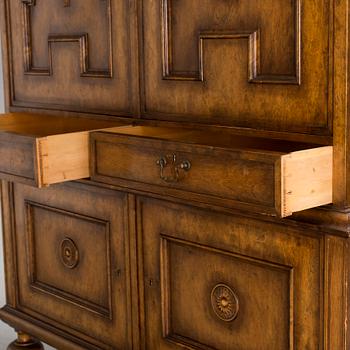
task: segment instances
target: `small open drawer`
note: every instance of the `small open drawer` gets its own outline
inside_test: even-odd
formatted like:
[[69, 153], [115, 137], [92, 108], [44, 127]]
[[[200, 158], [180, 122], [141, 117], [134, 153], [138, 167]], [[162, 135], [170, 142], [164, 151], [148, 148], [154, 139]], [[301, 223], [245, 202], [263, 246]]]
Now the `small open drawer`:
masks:
[[136, 190], [169, 195], [216, 205], [241, 208], [270, 215], [288, 216], [297, 211], [332, 203], [332, 146], [322, 146], [288, 141], [267, 139], [180, 129], [139, 126], [127, 126], [91, 133], [91, 179], [126, 187], [131, 187]]
[[89, 177], [89, 131], [107, 128], [121, 124], [114, 122], [91, 119], [38, 115], [23, 113], [12, 113], [0, 115], [0, 176], [11, 181], [16, 181], [40, 187], [61, 182]]

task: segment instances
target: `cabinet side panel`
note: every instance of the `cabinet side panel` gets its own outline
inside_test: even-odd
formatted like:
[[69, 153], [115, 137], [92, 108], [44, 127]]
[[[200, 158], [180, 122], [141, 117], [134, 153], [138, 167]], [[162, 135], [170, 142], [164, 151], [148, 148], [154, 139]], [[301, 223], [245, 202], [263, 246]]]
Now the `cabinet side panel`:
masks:
[[344, 239], [332, 237], [327, 237], [325, 247], [325, 302], [325, 318], [324, 329], [325, 349], [329, 350], [336, 349], [347, 349], [348, 339], [347, 340], [348, 316], [348, 295], [349, 291], [348, 287], [349, 273], [348, 265], [349, 245]]
[[5, 272], [6, 299], [6, 303], [10, 306], [15, 307], [17, 303], [17, 292], [18, 284], [17, 273], [16, 252], [15, 254], [16, 246], [14, 232], [13, 203], [13, 188], [11, 184], [5, 181], [1, 181], [1, 203], [2, 225], [3, 253], [3, 257]]

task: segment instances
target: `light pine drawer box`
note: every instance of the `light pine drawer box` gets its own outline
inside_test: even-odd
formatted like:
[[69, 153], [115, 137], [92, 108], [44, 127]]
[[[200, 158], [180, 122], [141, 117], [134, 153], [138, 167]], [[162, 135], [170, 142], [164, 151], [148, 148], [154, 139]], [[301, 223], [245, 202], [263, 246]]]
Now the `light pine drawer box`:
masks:
[[0, 176], [8, 180], [25, 183], [39, 187], [43, 187], [52, 184], [89, 177], [89, 131], [106, 128], [120, 124], [120, 123], [91, 119], [86, 119], [67, 117], [50, 116], [22, 113], [13, 113], [0, 116]]

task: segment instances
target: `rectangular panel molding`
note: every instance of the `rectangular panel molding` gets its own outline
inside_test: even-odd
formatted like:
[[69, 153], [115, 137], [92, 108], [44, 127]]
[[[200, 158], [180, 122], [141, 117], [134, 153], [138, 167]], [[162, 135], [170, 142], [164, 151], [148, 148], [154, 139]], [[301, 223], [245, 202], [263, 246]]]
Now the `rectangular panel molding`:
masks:
[[[105, 39], [108, 52], [108, 60], [106, 69], [94, 69], [89, 66], [90, 62], [89, 51], [89, 38], [88, 33], [76, 34], [77, 33], [57, 34], [48, 34], [48, 56], [49, 62], [47, 68], [36, 67], [33, 61], [33, 42], [36, 38], [32, 38], [32, 13], [36, 5], [36, 0], [22, 0], [23, 4], [24, 37], [24, 54], [25, 74], [36, 75], [47, 75], [49, 76], [53, 74], [52, 51], [52, 45], [56, 43], [78, 43], [80, 54], [78, 58], [80, 63], [80, 73], [81, 77], [93, 77], [112, 78], [112, 38], [111, 15], [111, 7], [110, 0], [99, 0], [106, 3], [106, 15], [107, 21], [104, 22], [108, 29], [108, 35]], [[64, 7], [70, 7], [70, 1], [65, 0], [63, 4]]]
[[15, 1], [3, 0], [7, 29], [7, 37], [10, 47], [9, 52], [11, 76], [8, 81], [11, 87], [10, 91], [11, 99], [10, 108], [33, 108], [49, 110], [62, 110], [81, 113], [128, 117], [137, 115], [137, 104], [138, 96], [134, 94], [138, 89], [138, 77], [137, 56], [134, 51], [134, 46], [137, 41], [134, 32], [132, 9], [124, 1], [100, 0], [76, 0], [72, 1], [58, 0], [21, 0]]
[[[287, 346], [290, 350], [294, 349], [294, 330], [293, 315], [295, 314], [294, 301], [293, 267], [281, 265], [257, 259], [216, 249], [162, 234], [161, 239], [161, 267], [162, 314], [163, 336], [166, 340], [174, 343], [178, 346], [182, 345], [194, 350], [199, 349], [206, 350], [215, 348], [204, 344], [190, 337], [191, 331], [187, 330], [185, 335], [181, 333], [181, 320], [172, 316], [178, 314], [177, 308], [178, 304], [177, 296], [173, 296], [175, 285], [180, 286], [182, 291], [186, 292], [184, 284], [175, 279], [185, 273], [178, 270], [185, 264], [188, 270], [196, 258], [198, 263], [206, 261], [211, 261], [218, 265], [220, 262], [231, 267], [231, 274], [241, 274], [242, 280], [252, 278], [260, 274], [271, 283], [276, 283], [275, 287], [282, 296], [276, 296], [274, 307], [275, 317], [281, 317], [279, 337], [272, 340], [270, 346], [280, 349]], [[212, 319], [223, 326], [232, 324], [232, 332], [235, 332], [233, 325], [236, 319], [246, 317], [241, 313], [249, 313], [252, 306], [245, 299], [252, 301], [251, 296], [244, 286], [237, 286], [240, 295], [235, 288], [225, 283], [223, 278], [208, 286], [206, 305]], [[269, 318], [269, 306], [265, 305], [264, 311], [261, 311], [265, 318], [265, 327], [272, 327], [268, 325], [273, 317]], [[265, 339], [260, 345], [264, 350], [269, 340]], [[244, 331], [235, 337], [244, 339]], [[260, 321], [250, 320], [250, 327], [255, 328], [252, 323]], [[213, 271], [207, 270], [208, 276], [214, 275]], [[203, 314], [204, 310], [197, 309], [198, 314]], [[181, 257], [181, 263], [176, 259]], [[195, 329], [191, 334], [196, 334]], [[281, 303], [282, 299], [285, 303]]]
[[[176, 55], [175, 50], [180, 48], [178, 44], [174, 44], [172, 35], [174, 28], [172, 15], [173, 11], [173, 0], [162, 0], [163, 17], [162, 22], [163, 62], [163, 78], [169, 80], [200, 81], [204, 82], [205, 78], [204, 73], [205, 69], [204, 64], [205, 47], [204, 40], [230, 40], [245, 39], [248, 44], [248, 81], [252, 83], [291, 84], [301, 84], [301, 60], [300, 56], [301, 44], [301, 5], [300, 0], [296, 0], [292, 1], [291, 7], [294, 8], [294, 14], [292, 10], [292, 16], [295, 20], [294, 39], [295, 43], [294, 52], [294, 56], [291, 60], [295, 65], [293, 74], [274, 74], [262, 73], [261, 59], [262, 55], [261, 52], [263, 45], [261, 45], [261, 28], [253, 31], [245, 30], [235, 32], [233, 31], [214, 30], [200, 31], [197, 38], [198, 46], [198, 71], [194, 72], [181, 70], [177, 70], [173, 66], [176, 61], [172, 55]], [[268, 35], [264, 35], [265, 40]], [[252, 28], [259, 27], [257, 25]]]
[[[41, 292], [79, 306], [84, 309], [110, 319], [112, 318], [112, 299], [110, 241], [110, 226], [108, 222], [66, 211], [58, 208], [53, 208], [42, 204], [26, 201], [26, 219], [28, 231], [28, 264], [30, 273], [31, 287]], [[86, 234], [86, 240], [92, 239], [95, 245], [102, 245], [102, 252], [104, 253], [101, 257], [95, 256], [96, 263], [100, 258], [100, 268], [105, 275], [104, 282], [98, 287], [99, 291], [94, 295], [89, 287], [90, 295], [81, 296], [79, 290], [86, 288], [86, 284], [79, 286], [78, 281], [68, 281], [72, 278], [76, 278], [74, 269], [84, 264], [84, 247], [77, 246], [74, 240], [64, 234], [64, 227], [69, 225], [93, 232], [93, 236]], [[47, 237], [45, 220], [50, 220], [50, 225], [57, 228], [51, 231], [51, 235], [58, 234], [56, 242], [52, 242], [51, 237]], [[44, 267], [53, 263], [57, 264], [54, 276], [47, 273]], [[46, 240], [54, 244], [48, 247], [53, 251], [44, 254], [45, 247], [40, 243]], [[88, 276], [92, 271], [85, 271], [82, 275]], [[61, 232], [55, 231], [62, 228]], [[64, 224], [60, 226], [60, 222]]]

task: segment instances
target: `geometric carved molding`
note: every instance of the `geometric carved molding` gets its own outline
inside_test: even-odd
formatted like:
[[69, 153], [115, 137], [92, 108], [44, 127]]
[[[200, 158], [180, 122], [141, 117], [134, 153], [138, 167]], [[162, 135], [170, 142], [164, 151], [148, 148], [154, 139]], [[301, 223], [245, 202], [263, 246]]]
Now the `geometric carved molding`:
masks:
[[301, 30], [300, 26], [301, 20], [301, 0], [295, 0], [295, 59], [295, 73], [292, 75], [261, 74], [260, 49], [261, 51], [260, 33], [261, 29], [247, 31], [243, 30], [238, 32], [226, 31], [200, 31], [198, 41], [199, 60], [198, 65], [198, 71], [194, 72], [188, 71], [175, 71], [172, 64], [174, 52], [173, 48], [172, 25], [172, 0], [162, 0], [162, 46], [163, 80], [194, 81], [204, 81], [204, 40], [223, 40], [244, 39], [248, 40], [248, 80], [250, 83], [271, 84], [291, 84], [300, 85], [301, 81], [301, 57]]
[[[108, 66], [106, 69], [94, 69], [90, 67], [89, 52], [89, 38], [88, 33], [48, 34], [48, 67], [36, 67], [33, 61], [32, 40], [32, 31], [31, 14], [36, 4], [36, 0], [21, 0], [23, 4], [24, 49], [24, 71], [26, 75], [31, 75], [48, 76], [52, 75], [53, 70], [52, 63], [52, 45], [55, 43], [77, 43], [79, 46], [80, 58], [79, 56], [80, 68], [80, 77], [87, 77], [110, 78], [113, 76], [112, 69], [112, 38], [111, 15], [111, 0], [99, 0], [102, 1], [106, 1], [107, 21], [106, 21], [109, 33], [107, 39], [109, 51]], [[70, 0], [64, 0], [64, 7], [70, 7]]]

